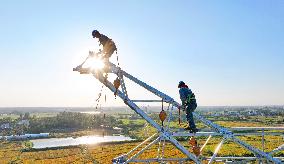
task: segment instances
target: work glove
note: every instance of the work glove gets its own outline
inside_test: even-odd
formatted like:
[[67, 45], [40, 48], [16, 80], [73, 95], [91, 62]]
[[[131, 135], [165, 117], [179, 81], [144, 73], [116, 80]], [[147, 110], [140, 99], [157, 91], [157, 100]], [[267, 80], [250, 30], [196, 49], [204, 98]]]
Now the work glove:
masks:
[[183, 105], [179, 106], [179, 110], [180, 109], [183, 111], [185, 111], [186, 107]]
[[94, 52], [93, 51], [89, 51], [89, 57], [94, 57]]

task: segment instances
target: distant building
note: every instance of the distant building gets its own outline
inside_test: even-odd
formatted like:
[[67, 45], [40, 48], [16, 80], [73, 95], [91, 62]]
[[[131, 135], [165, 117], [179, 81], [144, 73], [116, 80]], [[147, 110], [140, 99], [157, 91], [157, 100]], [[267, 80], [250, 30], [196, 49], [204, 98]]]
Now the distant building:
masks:
[[21, 125], [23, 125], [27, 127], [30, 125], [29, 120], [21, 120], [16, 124]]
[[123, 129], [118, 127], [113, 127], [113, 131], [114, 130], [119, 133], [121, 133]]
[[221, 113], [215, 113], [212, 115], [216, 117], [221, 116]]
[[249, 110], [248, 113], [248, 115], [253, 116], [258, 115], [258, 112], [255, 110]]
[[49, 133], [42, 133], [38, 134], [29, 134], [17, 135], [5, 136], [3, 137], [7, 140], [24, 140], [28, 139], [41, 138], [45, 138], [49, 137]]
[[5, 123], [1, 125], [0, 128], [3, 129], [10, 129], [11, 127], [10, 128], [10, 123]]
[[227, 115], [228, 114], [230, 116], [239, 116], [240, 115], [238, 111], [228, 111]]

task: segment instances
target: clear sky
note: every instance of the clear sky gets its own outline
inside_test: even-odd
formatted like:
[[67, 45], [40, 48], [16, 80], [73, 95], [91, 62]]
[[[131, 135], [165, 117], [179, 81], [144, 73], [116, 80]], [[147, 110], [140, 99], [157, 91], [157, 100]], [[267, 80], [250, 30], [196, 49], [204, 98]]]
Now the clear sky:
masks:
[[[178, 100], [178, 82], [182, 80], [188, 83], [197, 96], [199, 105], [284, 105], [284, 0], [232, 0], [200, 1], [178, 0], [172, 1], [158, 0], [128, 1], [124, 0], [118, 1], [114, 0], [103, 1], [87, 0], [83, 1], [65, 0], [32, 1], [10, 0], [0, 2], [0, 61], [1, 65], [0, 74], [0, 107], [29, 106], [88, 106], [93, 106], [101, 85], [97, 80], [90, 76], [72, 72], [72, 68], [78, 65], [87, 54], [97, 46], [97, 41], [91, 37], [91, 30], [97, 29], [114, 40], [118, 48], [120, 63], [124, 70]], [[127, 88], [130, 95], [136, 98], [146, 98], [143, 91], [132, 84], [128, 84]], [[107, 89], [107, 105], [119, 105], [121, 101], [115, 98]]]

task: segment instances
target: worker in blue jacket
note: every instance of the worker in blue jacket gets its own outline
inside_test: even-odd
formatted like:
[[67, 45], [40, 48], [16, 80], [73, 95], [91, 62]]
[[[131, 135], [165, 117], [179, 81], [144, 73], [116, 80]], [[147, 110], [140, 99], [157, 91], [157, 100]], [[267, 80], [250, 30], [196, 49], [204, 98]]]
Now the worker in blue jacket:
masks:
[[182, 106], [181, 107], [186, 113], [186, 117], [189, 124], [189, 126], [184, 130], [189, 130], [191, 132], [196, 133], [198, 130], [195, 125], [192, 112], [196, 109], [197, 105], [194, 93], [188, 87], [183, 81], [180, 81], [178, 85], [179, 90], [180, 98], [182, 102]]

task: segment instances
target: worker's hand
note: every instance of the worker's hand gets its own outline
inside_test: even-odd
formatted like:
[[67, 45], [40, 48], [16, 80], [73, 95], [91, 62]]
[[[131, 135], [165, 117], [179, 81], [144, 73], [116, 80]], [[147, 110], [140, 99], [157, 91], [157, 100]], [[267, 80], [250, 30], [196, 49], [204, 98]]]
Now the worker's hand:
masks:
[[185, 111], [185, 107], [182, 105], [177, 108], [183, 111]]
[[94, 52], [93, 51], [89, 51], [89, 57], [94, 57]]

